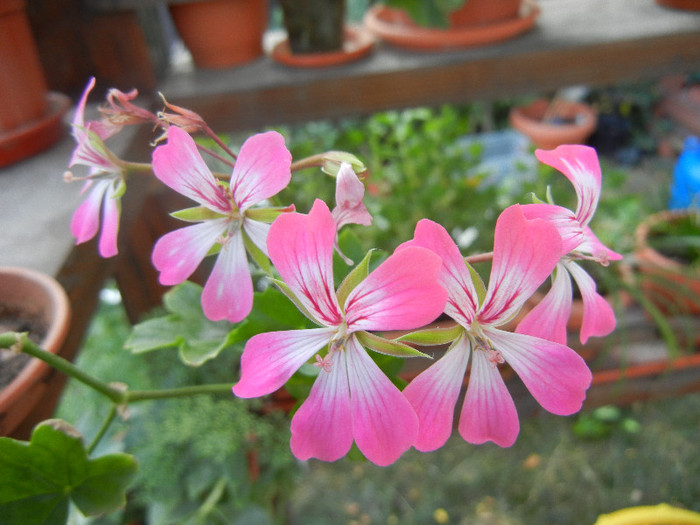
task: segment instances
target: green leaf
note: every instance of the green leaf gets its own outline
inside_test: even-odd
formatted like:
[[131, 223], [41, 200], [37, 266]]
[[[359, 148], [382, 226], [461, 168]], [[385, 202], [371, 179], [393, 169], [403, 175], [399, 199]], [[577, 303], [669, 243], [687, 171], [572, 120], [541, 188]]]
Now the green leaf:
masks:
[[351, 291], [361, 282], [366, 278], [369, 273], [369, 264], [374, 250], [370, 250], [363, 259], [345, 278], [338, 289], [336, 294], [340, 307], [344, 309], [345, 302]]
[[256, 264], [269, 276], [272, 275], [272, 264], [266, 255], [256, 246], [245, 232], [242, 232], [244, 244], [247, 251], [251, 256]]
[[224, 218], [224, 215], [215, 212], [204, 206], [198, 206], [177, 211], [170, 214], [172, 216], [180, 220], [188, 222], [198, 222], [208, 220]]
[[397, 357], [431, 357], [404, 343], [394, 340], [387, 339], [372, 333], [361, 331], [355, 333], [359, 342], [364, 346], [382, 354]]
[[231, 324], [226, 321], [210, 321], [203, 313], [200, 300], [202, 287], [190, 282], [185, 282], [169, 290], [163, 297], [164, 307], [170, 313], [164, 316], [147, 320], [135, 326], [125, 345], [133, 353], [142, 353], [159, 349], [178, 348], [183, 362], [191, 366], [199, 366], [218, 355], [227, 346]]
[[465, 261], [466, 264], [469, 270], [470, 275], [476, 291], [479, 304], [483, 304], [486, 294], [487, 289], [481, 277], [478, 273], [473, 267], [473, 266]]
[[435, 327], [422, 330], [418, 330], [399, 337], [394, 340], [397, 341], [424, 346], [433, 346], [442, 345], [450, 343], [459, 337], [464, 329], [457, 322], [453, 326]]
[[80, 435], [72, 426], [62, 420], [47, 420], [34, 429], [29, 443], [5, 437], [0, 438], [0, 513], [3, 523], [9, 525], [59, 524], [67, 521], [69, 505], [71, 500], [85, 516], [93, 516], [114, 511], [126, 504], [125, 491], [136, 473], [137, 463], [133, 457], [122, 453], [110, 454], [94, 459], [89, 458]]

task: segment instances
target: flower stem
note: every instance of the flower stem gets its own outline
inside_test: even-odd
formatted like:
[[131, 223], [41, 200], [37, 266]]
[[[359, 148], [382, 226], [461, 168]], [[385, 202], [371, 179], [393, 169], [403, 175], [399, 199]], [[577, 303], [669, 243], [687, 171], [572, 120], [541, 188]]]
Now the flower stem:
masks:
[[291, 171], [293, 172], [308, 168], [315, 167], [319, 167], [323, 166], [324, 157], [327, 153], [321, 153], [304, 158], [299, 160], [292, 163], [291, 167]]
[[141, 401], [174, 398], [205, 394], [231, 394], [232, 383], [225, 383], [223, 384], [216, 384], [194, 385], [173, 388], [169, 389], [151, 390], [135, 390], [126, 392], [126, 403]]
[[22, 352], [37, 358], [43, 361], [57, 370], [89, 386], [95, 390], [101, 393], [117, 404], [122, 404], [125, 400], [125, 393], [94, 377], [79, 368], [69, 361], [55, 354], [45, 350], [29, 339], [26, 334], [7, 332], [0, 335], [0, 347], [5, 348], [16, 348]]
[[204, 394], [217, 394], [230, 393], [232, 387], [231, 383], [218, 384], [192, 385], [168, 389], [154, 390], [127, 390], [114, 387], [107, 383], [98, 379], [82, 370], [69, 361], [57, 355], [43, 349], [27, 338], [26, 334], [7, 332], [0, 335], [0, 348], [12, 348], [42, 360], [57, 370], [83, 383], [106, 396], [116, 405], [128, 404], [132, 402], [190, 396]]
[[117, 414], [117, 405], [113, 404], [110, 408], [110, 410], [105, 420], [102, 424], [98, 432], [92, 441], [87, 450], [88, 454], [92, 453], [100, 441], [104, 436], [109, 427], [113, 421]]
[[485, 253], [476, 254], [464, 257], [464, 259], [467, 263], [472, 264], [489, 261], [493, 259], [493, 252], [487, 252]]

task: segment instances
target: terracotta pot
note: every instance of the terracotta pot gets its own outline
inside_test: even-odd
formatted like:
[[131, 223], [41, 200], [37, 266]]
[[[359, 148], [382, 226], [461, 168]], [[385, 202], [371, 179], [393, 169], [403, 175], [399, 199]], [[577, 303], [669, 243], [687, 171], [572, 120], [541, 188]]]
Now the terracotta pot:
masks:
[[[536, 147], [544, 149], [553, 149], [562, 144], [584, 144], [596, 128], [597, 118], [597, 113], [592, 107], [586, 104], [563, 100], [559, 100], [554, 103], [555, 107], [547, 99], [539, 99], [526, 106], [512, 108], [509, 116], [509, 120], [512, 127], [529, 137]], [[548, 112], [552, 113], [554, 118], [550, 121], [544, 121]]]
[[222, 69], [251, 61], [263, 55], [262, 40], [267, 24], [267, 4], [265, 0], [205, 0], [171, 4], [170, 11], [178, 32], [193, 58], [195, 65], [201, 68]]
[[[50, 352], [58, 353], [68, 332], [70, 317], [70, 307], [67, 295], [59, 283], [47, 275], [37, 271], [24, 268], [0, 267], [0, 324], [4, 326], [2, 332], [12, 328], [18, 318], [32, 327], [36, 326], [43, 335], [37, 336], [39, 346]], [[7, 435], [21, 439], [26, 439], [34, 425], [44, 418], [33, 414], [34, 409], [40, 410], [38, 403], [50, 386], [50, 381], [57, 374], [41, 360], [31, 359], [14, 379], [0, 391], [0, 435]]]
[[47, 107], [46, 93], [47, 87], [37, 49], [25, 10], [25, 0], [4, 0], [0, 5], [0, 33], [2, 40], [0, 47], [0, 106], [0, 134], [14, 130], [23, 124], [40, 118], [46, 113]]
[[450, 18], [450, 23], [452, 27], [466, 26], [467, 25], [474, 26], [491, 24], [505, 20], [513, 19], [518, 17], [521, 4], [521, 0], [467, 0], [462, 7], [451, 13]]
[[[481, 46], [511, 39], [531, 29], [540, 13], [540, 8], [534, 0], [523, 0], [522, 9], [518, 9], [517, 16], [498, 19], [488, 23], [466, 23], [454, 24], [448, 29], [422, 27], [413, 22], [405, 11], [378, 4], [369, 9], [364, 18], [364, 25], [378, 37], [394, 45], [405, 48], [430, 51], [444, 49]], [[457, 21], [463, 18], [457, 15]]]
[[360, 27], [345, 27], [345, 41], [342, 49], [336, 51], [305, 53], [296, 53], [291, 50], [288, 40], [284, 40], [275, 45], [271, 53], [272, 59], [282, 64], [293, 67], [310, 68], [323, 68], [348, 63], [362, 58], [370, 53], [374, 45], [374, 38], [369, 32]]
[[656, 0], [656, 3], [662, 6], [681, 10], [696, 11], [700, 10], [700, 2], [697, 0]]
[[[666, 210], [650, 216], [637, 227], [635, 234], [635, 253], [641, 278], [641, 284], [642, 290], [651, 301], [663, 312], [667, 314], [689, 314], [695, 316], [700, 315], [700, 271], [671, 258], [653, 248], [650, 244], [650, 235], [654, 227], [665, 222], [672, 222], [686, 217], [693, 212], [681, 210]], [[695, 301], [688, 298], [685, 294], [691, 294], [695, 296]]]

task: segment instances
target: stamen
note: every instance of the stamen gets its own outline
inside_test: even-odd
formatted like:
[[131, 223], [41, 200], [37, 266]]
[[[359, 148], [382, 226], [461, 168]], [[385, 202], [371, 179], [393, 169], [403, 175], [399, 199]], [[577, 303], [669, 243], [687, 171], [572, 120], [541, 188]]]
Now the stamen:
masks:
[[322, 369], [326, 372], [330, 374], [332, 367], [331, 353], [322, 358], [318, 353], [315, 357], [316, 361], [313, 365]]
[[477, 349], [484, 351], [487, 355], [487, 359], [495, 369], [499, 364], [504, 364], [505, 360], [502, 354], [499, 350], [495, 349], [489, 340], [483, 336], [475, 335], [474, 339]]

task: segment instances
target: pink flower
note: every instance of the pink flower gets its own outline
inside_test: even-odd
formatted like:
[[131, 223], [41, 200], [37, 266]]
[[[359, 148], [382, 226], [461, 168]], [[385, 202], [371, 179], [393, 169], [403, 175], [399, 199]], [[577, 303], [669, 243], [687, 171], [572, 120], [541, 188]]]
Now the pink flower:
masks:
[[352, 290], [345, 301], [340, 301], [333, 288], [332, 258], [336, 228], [333, 216], [324, 202], [317, 200], [308, 215], [294, 213], [281, 216], [273, 223], [268, 239], [270, 257], [296, 301], [319, 328], [258, 334], [248, 341], [241, 359], [241, 379], [233, 388], [234, 395], [247, 398], [265, 395], [282, 387], [292, 374], [315, 355], [320, 371], [309, 396], [293, 417], [291, 424], [291, 450], [302, 461], [312, 457], [327, 461], [337, 460], [348, 452], [354, 440], [358, 447], [369, 460], [379, 465], [389, 465], [413, 444], [418, 431], [418, 422], [414, 411], [398, 389], [381, 371], [362, 346], [362, 334], [368, 330], [399, 330], [416, 328], [434, 320], [443, 311], [447, 294], [437, 281], [441, 263], [436, 255], [422, 248], [408, 248], [390, 256]]
[[[88, 95], [96, 83], [93, 77], [86, 87], [77, 106], [72, 123], [72, 133], [77, 145], [72, 155], [69, 166], [82, 165], [89, 167], [89, 174], [81, 192], [88, 193], [85, 201], [77, 208], [72, 218], [71, 231], [76, 238], [76, 243], [80, 244], [94, 238], [100, 227], [100, 212], [102, 212], [102, 229], [99, 241], [99, 253], [104, 257], [110, 257], [118, 254], [117, 243], [120, 209], [120, 197], [125, 192], [124, 171], [124, 163], [107, 148], [103, 141], [117, 132], [119, 128], [100, 121], [84, 122], [84, 114]], [[67, 172], [67, 180], [76, 179], [71, 172]]]
[[492, 441], [501, 446], [511, 446], [520, 430], [515, 406], [498, 369], [499, 364], [508, 363], [520, 377], [525, 385], [542, 407], [555, 414], [566, 415], [579, 411], [591, 380], [591, 374], [582, 358], [567, 346], [532, 336], [512, 333], [498, 329], [513, 317], [527, 299], [552, 271], [561, 253], [561, 239], [556, 229], [544, 220], [527, 220], [518, 205], [505, 209], [496, 224], [492, 270], [488, 288], [481, 298], [457, 246], [443, 227], [429, 220], [418, 222], [413, 240], [401, 246], [417, 246], [429, 248], [443, 259], [440, 281], [450, 293], [445, 311], [463, 328], [462, 333], [452, 344], [446, 355], [416, 377], [404, 390], [404, 394], [416, 411], [420, 424], [419, 435], [413, 446], [422, 451], [434, 450], [443, 445], [451, 433], [454, 411], [468, 365], [471, 360], [471, 372], [458, 427], [459, 433], [466, 441], [476, 444]]
[[[571, 277], [575, 280], [583, 299], [584, 313], [580, 336], [581, 342], [585, 344], [590, 336], [606, 336], [614, 330], [616, 322], [614, 312], [609, 304], [597, 291], [595, 282], [585, 270], [574, 261], [578, 259], [591, 260], [607, 265], [610, 261], [619, 260], [623, 257], [603, 245], [588, 226], [595, 212], [601, 194], [601, 171], [596, 152], [593, 148], [579, 145], [563, 145], [551, 151], [536, 150], [535, 154], [540, 161], [561, 171], [573, 183], [578, 199], [576, 212], [559, 206], [548, 204], [534, 204], [522, 206], [527, 218], [543, 218], [556, 226], [563, 239], [562, 257], [555, 271], [551, 289], [544, 298], [521, 322], [517, 329], [519, 333], [534, 335], [565, 344], [567, 339], [566, 324], [571, 313], [572, 297]], [[558, 313], [553, 318], [552, 312]]]
[[[350, 164], [346, 162], [341, 162], [336, 178], [336, 207], [331, 211], [336, 224], [337, 231], [347, 224], [358, 224], [368, 226], [372, 224], [372, 217], [364, 205], [363, 200], [365, 189], [364, 184], [360, 180]], [[348, 265], [352, 265], [353, 261], [344, 255], [336, 241], [336, 248], [337, 252], [340, 256]]]
[[342, 162], [336, 178], [336, 206], [332, 212], [333, 217], [336, 222], [337, 231], [347, 224], [358, 224], [368, 226], [372, 224], [372, 218], [364, 205], [363, 200], [365, 189], [364, 185], [357, 176], [349, 163]]
[[253, 300], [253, 286], [247, 259], [245, 242], [249, 240], [266, 255], [269, 224], [256, 219], [254, 205], [276, 194], [288, 185], [291, 177], [291, 155], [285, 146], [283, 137], [274, 131], [252, 136], [242, 146], [228, 186], [217, 181], [201, 157], [194, 141], [184, 130], [171, 125], [168, 132], [168, 143], [158, 147], [153, 151], [153, 170], [157, 178], [174, 190], [192, 199], [202, 206], [180, 217], [197, 223], [166, 234], [156, 242], [152, 256], [153, 264], [160, 273], [159, 280], [163, 285], [173, 285], [183, 282], [192, 274], [212, 248], [220, 249], [211, 274], [205, 284], [202, 295], [202, 305], [205, 315], [212, 320], [226, 319], [232, 322], [241, 321], [251, 312]]

